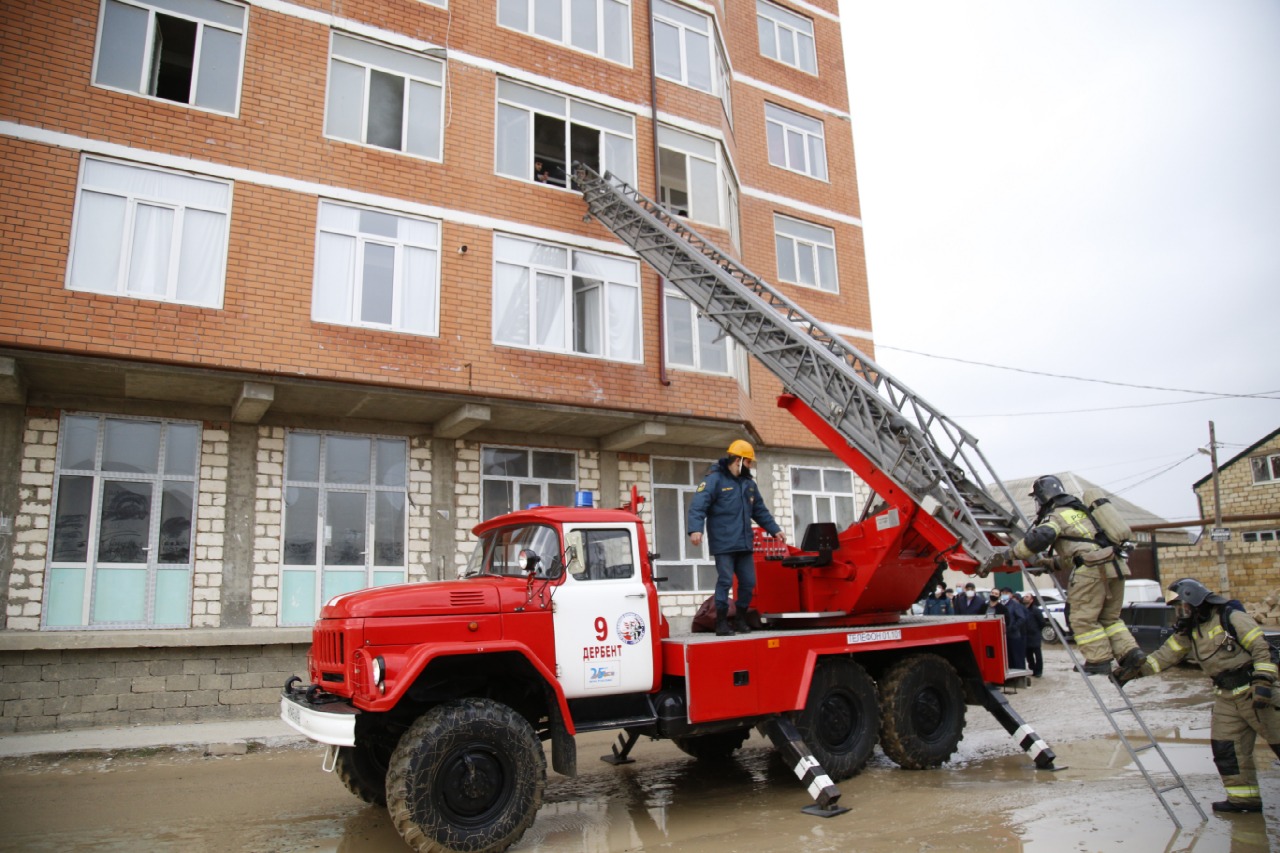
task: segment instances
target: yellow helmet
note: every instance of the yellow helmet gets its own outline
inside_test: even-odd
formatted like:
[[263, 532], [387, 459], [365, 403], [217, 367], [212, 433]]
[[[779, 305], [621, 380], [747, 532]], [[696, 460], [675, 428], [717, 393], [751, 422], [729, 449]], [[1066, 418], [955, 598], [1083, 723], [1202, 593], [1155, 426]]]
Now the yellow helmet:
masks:
[[755, 458], [754, 450], [751, 444], [743, 440], [735, 440], [730, 445], [727, 451], [728, 455], [745, 458], [754, 462]]

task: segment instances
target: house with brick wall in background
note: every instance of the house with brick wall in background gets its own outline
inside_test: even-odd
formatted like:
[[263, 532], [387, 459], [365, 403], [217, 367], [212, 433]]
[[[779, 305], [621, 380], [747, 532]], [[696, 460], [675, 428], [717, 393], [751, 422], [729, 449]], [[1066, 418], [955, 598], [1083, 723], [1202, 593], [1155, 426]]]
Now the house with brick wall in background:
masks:
[[1218, 545], [1210, 535], [1215, 512], [1214, 485], [1211, 473], [1193, 483], [1201, 518], [1209, 521], [1201, 529], [1199, 536], [1191, 546], [1161, 549], [1159, 556], [1162, 576], [1169, 582], [1182, 577], [1195, 577], [1216, 591], [1223, 588], [1221, 566], [1225, 566], [1227, 595], [1243, 602], [1250, 613], [1267, 625], [1280, 625], [1280, 428], [1219, 464], [1218, 489], [1223, 525], [1229, 532], [1221, 550], [1222, 560], [1220, 564]]
[[706, 467], [737, 437], [757, 444], [762, 491], [793, 541], [811, 520], [851, 521], [867, 490], [775, 403], [781, 387], [595, 220], [565, 178], [575, 160], [634, 183], [862, 349], [871, 351], [871, 323], [839, 18], [835, 0], [81, 0], [12, 0], [0, 5], [0, 467], [0, 732], [273, 715], [285, 676], [302, 670], [313, 619], [329, 597], [365, 586], [452, 578], [465, 563], [474, 524], [526, 504], [571, 502], [578, 491], [616, 507], [638, 486], [669, 617], [687, 619], [715, 585], [711, 560], [684, 535], [684, 510]]

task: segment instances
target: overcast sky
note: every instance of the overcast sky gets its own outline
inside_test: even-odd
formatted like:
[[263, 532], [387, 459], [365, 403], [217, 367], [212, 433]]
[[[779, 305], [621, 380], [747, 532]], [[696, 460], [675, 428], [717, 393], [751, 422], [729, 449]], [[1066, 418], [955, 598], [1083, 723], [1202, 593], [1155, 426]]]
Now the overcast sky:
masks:
[[[1275, 0], [1046, 0], [1042, 2], [927, 0], [840, 0], [878, 363], [971, 432], [1003, 480], [1069, 469], [1172, 521], [1196, 517], [1192, 482], [1209, 473], [1208, 422], [1214, 420], [1223, 462], [1280, 426], [1280, 3]], [[1000, 370], [945, 359], [962, 359], [1038, 372], [1181, 390], [1146, 390]], [[1270, 394], [1270, 399], [1215, 398], [1185, 390], [1218, 395]]]

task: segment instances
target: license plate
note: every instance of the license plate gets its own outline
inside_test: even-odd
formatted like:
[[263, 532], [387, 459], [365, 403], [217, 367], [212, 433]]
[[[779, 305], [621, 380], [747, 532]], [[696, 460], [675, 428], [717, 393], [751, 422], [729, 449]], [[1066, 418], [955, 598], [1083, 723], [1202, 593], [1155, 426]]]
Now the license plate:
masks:
[[292, 722], [300, 724], [301, 722], [301, 709], [297, 706], [293, 704], [286, 705], [286, 712], [289, 718]]

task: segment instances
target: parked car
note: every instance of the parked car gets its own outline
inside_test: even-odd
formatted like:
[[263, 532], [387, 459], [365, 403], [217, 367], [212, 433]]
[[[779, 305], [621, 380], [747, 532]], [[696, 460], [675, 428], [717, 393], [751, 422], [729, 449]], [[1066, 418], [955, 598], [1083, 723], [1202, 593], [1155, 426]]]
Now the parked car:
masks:
[[[1130, 579], [1125, 581], [1124, 604], [1149, 603], [1163, 604], [1163, 592], [1159, 583], [1153, 580], [1143, 579]], [[1040, 594], [1046, 611], [1055, 621], [1069, 642], [1073, 640], [1073, 634], [1069, 622], [1069, 606], [1052, 586], [1047, 589], [1041, 589]], [[1058, 635], [1049, 624], [1042, 629], [1042, 638], [1044, 642], [1054, 643], [1058, 642]]]
[[[1161, 646], [1174, 631], [1174, 625], [1177, 619], [1177, 607], [1161, 602], [1138, 602], [1124, 606], [1120, 615], [1140, 647], [1146, 653], [1151, 654]], [[1280, 630], [1264, 629], [1264, 635], [1272, 648], [1280, 650]]]

